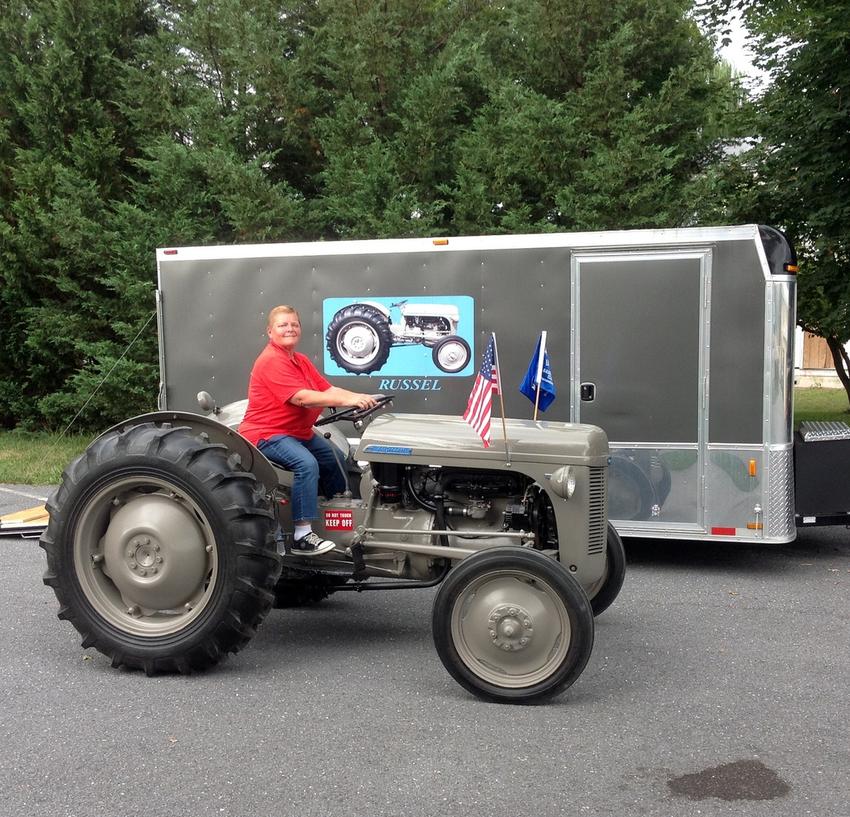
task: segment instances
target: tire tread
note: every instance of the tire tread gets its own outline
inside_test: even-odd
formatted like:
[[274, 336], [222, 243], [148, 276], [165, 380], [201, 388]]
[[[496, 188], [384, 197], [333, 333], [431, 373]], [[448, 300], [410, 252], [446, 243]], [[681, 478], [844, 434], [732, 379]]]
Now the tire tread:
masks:
[[[275, 551], [271, 532], [274, 520], [269, 499], [259, 490], [255, 475], [242, 470], [225, 445], [207, 442], [186, 426], [164, 426], [146, 423], [109, 432], [95, 441], [65, 469], [60, 487], [52, 494], [48, 504], [51, 519], [39, 543], [46, 553], [47, 566], [42, 582], [53, 589], [59, 603], [58, 618], [70, 621], [82, 636], [83, 648], [93, 647], [111, 659], [112, 667], [123, 666], [150, 674], [173, 671], [185, 674], [212, 666], [229, 653], [237, 652], [249, 641], [274, 602], [273, 589], [281, 570], [281, 561]], [[215, 508], [224, 541], [220, 546], [229, 548], [233, 574], [222, 587], [223, 596], [215, 620], [206, 621], [184, 638], [181, 632], [152, 645], [157, 639], [135, 639], [97, 622], [97, 615], [83, 598], [73, 574], [73, 525], [75, 505], [85, 496], [86, 489], [111, 468], [135, 466], [142, 468], [158, 467], [166, 475], [184, 472], [206, 491], [208, 504]]]

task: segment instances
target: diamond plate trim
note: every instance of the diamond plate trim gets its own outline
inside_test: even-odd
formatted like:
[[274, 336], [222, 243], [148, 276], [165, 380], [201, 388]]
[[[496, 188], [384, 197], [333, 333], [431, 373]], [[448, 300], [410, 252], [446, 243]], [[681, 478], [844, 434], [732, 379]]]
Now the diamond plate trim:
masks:
[[767, 498], [766, 527], [766, 536], [771, 537], [789, 537], [795, 532], [793, 479], [793, 451], [789, 450], [769, 451], [769, 493]]

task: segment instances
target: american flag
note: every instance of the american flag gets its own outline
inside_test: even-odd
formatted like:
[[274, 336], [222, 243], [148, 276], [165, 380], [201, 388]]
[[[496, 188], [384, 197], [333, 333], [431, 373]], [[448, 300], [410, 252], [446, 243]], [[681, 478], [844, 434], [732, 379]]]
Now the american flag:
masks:
[[499, 376], [496, 363], [495, 337], [492, 335], [485, 352], [481, 366], [474, 383], [463, 418], [480, 436], [486, 449], [490, 444], [490, 440], [492, 405], [492, 397], [494, 393], [499, 394]]

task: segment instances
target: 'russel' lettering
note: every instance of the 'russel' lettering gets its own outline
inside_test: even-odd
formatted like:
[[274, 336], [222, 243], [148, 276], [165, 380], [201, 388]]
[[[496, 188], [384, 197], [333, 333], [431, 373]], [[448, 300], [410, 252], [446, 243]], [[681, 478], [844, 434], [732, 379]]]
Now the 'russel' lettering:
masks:
[[441, 381], [437, 379], [423, 378], [389, 378], [380, 380], [379, 392], [418, 391], [441, 391]]

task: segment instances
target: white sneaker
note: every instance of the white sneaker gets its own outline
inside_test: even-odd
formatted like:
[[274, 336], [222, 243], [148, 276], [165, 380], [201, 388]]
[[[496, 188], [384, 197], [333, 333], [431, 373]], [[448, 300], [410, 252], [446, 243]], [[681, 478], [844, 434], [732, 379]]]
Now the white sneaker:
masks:
[[291, 553], [304, 556], [314, 556], [326, 553], [334, 549], [336, 545], [331, 541], [323, 539], [312, 531], [299, 539], [295, 539], [291, 546]]

